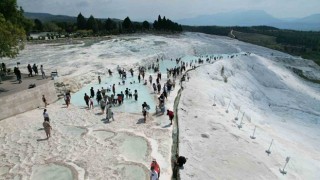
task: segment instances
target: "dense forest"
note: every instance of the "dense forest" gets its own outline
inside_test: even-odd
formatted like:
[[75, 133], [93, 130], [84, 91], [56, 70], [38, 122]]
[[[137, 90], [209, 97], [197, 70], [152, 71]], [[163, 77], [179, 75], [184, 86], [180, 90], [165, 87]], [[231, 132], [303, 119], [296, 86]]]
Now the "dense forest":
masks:
[[93, 36], [115, 34], [130, 33], [151, 31], [172, 32], [182, 32], [182, 27], [178, 24], [165, 17], [161, 18], [160, 14], [157, 20], [152, 24], [147, 21], [139, 22], [132, 22], [128, 16], [124, 20], [110, 19], [112, 18], [102, 19], [98, 19], [91, 15], [89, 18], [84, 17], [80, 12], [76, 19], [76, 22], [64, 21], [56, 21], [42, 22], [38, 19], [34, 19], [34, 25], [30, 32], [57, 32], [55, 33], [70, 35], [72, 32], [76, 36]]
[[[320, 65], [320, 32], [310, 31], [305, 31], [285, 30], [267, 26], [240, 27], [236, 26], [230, 27], [208, 26], [183, 26], [183, 31], [200, 32], [210, 34], [226, 36], [230, 36], [231, 29], [235, 32], [234, 34], [237, 39], [251, 43], [282, 51], [291, 54], [301, 56], [305, 58], [313, 60]], [[266, 39], [268, 37], [269, 41], [263, 40], [260, 39]]]

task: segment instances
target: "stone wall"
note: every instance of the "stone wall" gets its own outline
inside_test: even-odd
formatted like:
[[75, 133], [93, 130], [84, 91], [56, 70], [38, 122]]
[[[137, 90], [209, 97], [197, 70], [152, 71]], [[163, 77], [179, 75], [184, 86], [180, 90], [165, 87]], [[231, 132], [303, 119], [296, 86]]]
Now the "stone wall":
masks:
[[39, 107], [44, 107], [44, 103], [42, 101], [42, 95], [45, 95], [46, 98], [48, 103], [52, 103], [58, 99], [55, 87], [54, 86], [54, 81], [47, 81], [49, 82], [38, 86], [34, 88], [21, 91], [14, 94], [8, 95], [0, 98], [0, 120], [19, 114]]

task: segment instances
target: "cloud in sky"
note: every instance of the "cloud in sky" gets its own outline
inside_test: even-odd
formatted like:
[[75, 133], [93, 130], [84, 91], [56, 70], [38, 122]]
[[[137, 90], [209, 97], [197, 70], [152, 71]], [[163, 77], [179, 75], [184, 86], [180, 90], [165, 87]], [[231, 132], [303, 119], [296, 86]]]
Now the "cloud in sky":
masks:
[[80, 11], [86, 17], [91, 15], [102, 18], [108, 17], [124, 19], [127, 16], [135, 20], [153, 20], [160, 14], [174, 20], [198, 16], [199, 15], [206, 15], [237, 10], [263, 10], [276, 17], [303, 17], [312, 14], [320, 13], [320, 0], [17, 0], [20, 7], [21, 5], [26, 12], [42, 12], [54, 14], [77, 16]]

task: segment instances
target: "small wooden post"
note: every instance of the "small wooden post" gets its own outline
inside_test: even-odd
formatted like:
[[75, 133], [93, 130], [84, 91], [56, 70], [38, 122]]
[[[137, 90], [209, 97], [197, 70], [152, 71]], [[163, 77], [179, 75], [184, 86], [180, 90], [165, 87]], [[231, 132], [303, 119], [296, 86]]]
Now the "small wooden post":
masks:
[[254, 136], [256, 128], [256, 125], [253, 132], [253, 135], [249, 137], [252, 139], [255, 139], [257, 137]]
[[288, 163], [290, 159], [290, 157], [287, 157], [286, 160], [285, 164], [282, 170], [281, 168], [279, 169], [282, 174], [284, 175], [288, 172], [285, 171], [285, 168]]
[[215, 95], [214, 97], [214, 101], [213, 106], [216, 106], [215, 99]]
[[231, 103], [231, 98], [227, 108], [226, 113], [230, 112], [228, 110]]
[[272, 145], [273, 141], [273, 138], [272, 140], [268, 149], [268, 150], [265, 151], [269, 156], [271, 153], [270, 149]]

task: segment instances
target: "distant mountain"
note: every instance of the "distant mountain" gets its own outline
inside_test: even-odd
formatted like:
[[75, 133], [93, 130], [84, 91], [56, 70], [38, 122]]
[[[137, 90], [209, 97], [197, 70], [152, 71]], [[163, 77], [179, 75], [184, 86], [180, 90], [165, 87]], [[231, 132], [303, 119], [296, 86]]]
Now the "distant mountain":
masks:
[[55, 21], [58, 22], [76, 22], [77, 18], [75, 17], [63, 15], [54, 15], [47, 13], [37, 13], [25, 12], [24, 15], [26, 18], [31, 19], [38, 19], [43, 22]]
[[271, 24], [274, 26], [283, 29], [287, 29], [304, 30], [311, 30], [320, 31], [320, 14], [315, 14], [306, 17], [292, 20], [284, 20], [284, 18], [282, 23], [275, 24]]
[[300, 19], [297, 21], [308, 23], [316, 23], [320, 24], [320, 14], [314, 14]]
[[263, 11], [249, 11], [241, 12], [237, 11], [239, 12], [217, 13], [219, 14], [208, 15], [204, 15], [193, 18], [178, 20], [178, 23], [185, 25], [194, 25], [198, 26], [207, 25], [228, 26], [244, 26], [263, 25], [267, 25], [267, 24], [279, 22], [280, 20], [275, 18]]
[[294, 18], [278, 19], [272, 16], [264, 11], [256, 10], [252, 10], [250, 11], [238, 11], [223, 13], [219, 13], [211, 15], [205, 15], [199, 16], [192, 18], [177, 20], [177, 22], [183, 25], [200, 26], [210, 25], [225, 26], [253, 26], [264, 25], [271, 26], [283, 29], [304, 30], [313, 30], [320, 31], [320, 14], [313, 15], [302, 18]]
[[[38, 19], [42, 22], [48, 22], [52, 21], [59, 22], [75, 22], [77, 21], [77, 17], [62, 15], [54, 15], [47, 13], [41, 13], [25, 12], [24, 15], [26, 18], [31, 19]], [[121, 20], [113, 18], [110, 18], [114, 21], [117, 22], [121, 21]], [[103, 20], [103, 21], [107, 19], [108, 18], [95, 18], [98, 19]]]

